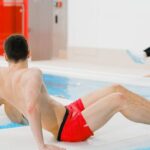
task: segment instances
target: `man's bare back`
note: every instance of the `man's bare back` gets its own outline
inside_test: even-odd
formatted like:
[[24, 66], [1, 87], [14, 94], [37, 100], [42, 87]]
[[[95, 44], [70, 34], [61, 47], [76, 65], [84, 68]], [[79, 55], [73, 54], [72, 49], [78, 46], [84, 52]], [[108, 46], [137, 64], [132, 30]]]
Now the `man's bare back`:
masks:
[[[41, 71], [37, 69], [32, 68], [30, 69], [19, 69], [13, 70], [6, 68], [0, 68], [0, 98], [5, 100], [5, 103], [8, 103], [14, 107], [22, 114], [27, 118], [28, 118], [28, 114], [27, 110], [28, 105], [30, 105], [30, 101], [26, 100], [29, 95], [27, 95], [28, 91], [30, 91], [31, 95], [35, 95], [34, 93], [40, 92], [38, 94], [38, 98], [35, 102], [39, 109], [40, 108], [42, 124], [42, 127], [47, 130], [51, 132], [56, 137], [57, 137], [58, 131], [61, 123], [63, 119], [65, 113], [65, 109], [64, 106], [50, 98], [45, 88], [40, 76], [42, 75]], [[37, 89], [39, 90], [37, 92], [36, 88]]]

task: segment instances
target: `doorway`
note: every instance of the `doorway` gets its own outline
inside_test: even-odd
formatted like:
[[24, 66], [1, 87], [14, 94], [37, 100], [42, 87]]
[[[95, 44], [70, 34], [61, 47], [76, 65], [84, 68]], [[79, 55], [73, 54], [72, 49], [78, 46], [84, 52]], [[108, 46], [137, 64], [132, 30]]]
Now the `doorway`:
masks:
[[48, 60], [59, 57], [60, 54], [64, 52], [65, 54], [67, 47], [67, 0], [63, 0], [61, 6], [57, 5], [58, 0], [33, 0], [31, 1], [29, 0], [29, 43], [31, 51], [32, 60]]

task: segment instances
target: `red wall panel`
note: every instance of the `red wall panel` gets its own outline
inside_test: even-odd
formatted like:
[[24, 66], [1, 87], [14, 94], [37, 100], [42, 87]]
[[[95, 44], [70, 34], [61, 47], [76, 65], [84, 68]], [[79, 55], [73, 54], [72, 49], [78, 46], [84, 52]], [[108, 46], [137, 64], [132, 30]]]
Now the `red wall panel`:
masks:
[[6, 37], [12, 34], [19, 33], [24, 34], [27, 38], [28, 32], [28, 21], [27, 10], [27, 6], [25, 6], [25, 4], [27, 5], [27, 0], [23, 1], [25, 2], [21, 4], [20, 2], [19, 4], [9, 3], [8, 4], [3, 2], [0, 0], [0, 55], [2, 55], [4, 50], [3, 49], [3, 44]]

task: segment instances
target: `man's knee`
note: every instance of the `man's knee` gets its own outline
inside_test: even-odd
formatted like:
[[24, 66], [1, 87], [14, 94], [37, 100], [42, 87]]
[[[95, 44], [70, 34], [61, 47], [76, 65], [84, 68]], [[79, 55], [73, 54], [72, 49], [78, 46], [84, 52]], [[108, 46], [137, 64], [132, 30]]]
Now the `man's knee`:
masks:
[[122, 85], [118, 84], [114, 84], [110, 87], [112, 88], [114, 92], [118, 92], [124, 87]]
[[121, 107], [122, 106], [126, 103], [127, 100], [124, 94], [120, 92], [116, 92], [112, 94], [113, 97], [116, 104]]

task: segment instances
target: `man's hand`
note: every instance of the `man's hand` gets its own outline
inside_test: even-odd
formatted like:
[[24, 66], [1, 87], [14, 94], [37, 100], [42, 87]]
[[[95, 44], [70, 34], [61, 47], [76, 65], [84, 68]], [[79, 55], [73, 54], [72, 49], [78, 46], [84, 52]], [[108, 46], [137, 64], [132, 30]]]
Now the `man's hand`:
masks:
[[40, 150], [67, 150], [63, 148], [62, 148], [52, 145], [47, 145], [45, 144], [44, 146], [39, 149]]

